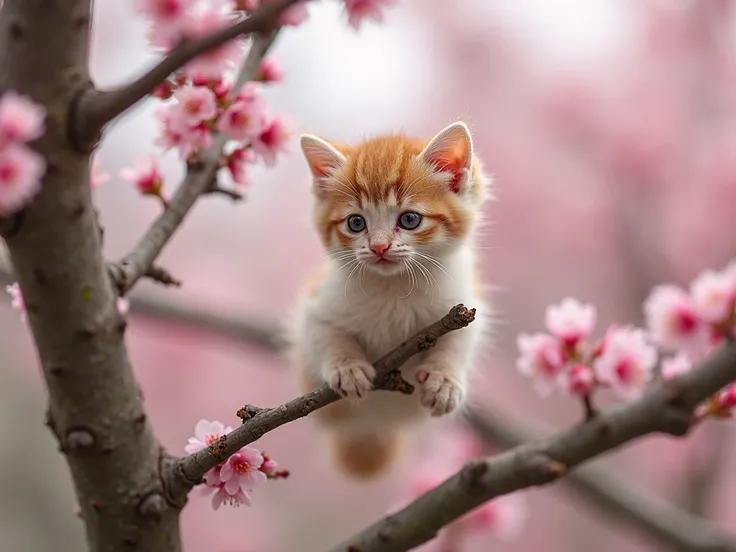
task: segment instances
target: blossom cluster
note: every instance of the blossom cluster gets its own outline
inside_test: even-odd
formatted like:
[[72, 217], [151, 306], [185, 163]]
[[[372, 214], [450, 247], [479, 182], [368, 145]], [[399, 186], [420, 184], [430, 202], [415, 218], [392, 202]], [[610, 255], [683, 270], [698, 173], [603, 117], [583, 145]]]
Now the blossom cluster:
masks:
[[[212, 145], [214, 133], [220, 133], [228, 139], [220, 163], [222, 170], [236, 185], [245, 186], [249, 185], [249, 167], [259, 161], [270, 167], [275, 164], [278, 154], [290, 151], [291, 125], [284, 116], [270, 114], [256, 83], [280, 82], [284, 73], [273, 59], [264, 59], [254, 81], [235, 91], [233, 70], [240, 65], [247, 49], [245, 39], [235, 39], [196, 57], [154, 90], [151, 95], [166, 102], [156, 113], [161, 131], [155, 143], [166, 151], [176, 150], [183, 161], [195, 161], [199, 153]], [[150, 22], [148, 37], [153, 46], [167, 52], [182, 40], [198, 38], [235, 23], [245, 15], [260, 7], [267, 0], [137, 0], [136, 7]], [[142, 194], [159, 197], [166, 205], [163, 189], [164, 180], [153, 156], [137, 160], [136, 165], [121, 172], [120, 176], [136, 185]], [[344, 0], [349, 24], [357, 29], [366, 18], [382, 21], [382, 8], [397, 0]], [[280, 16], [280, 25], [300, 25], [308, 16], [306, 0], [288, 7]]]
[[5, 216], [19, 211], [39, 192], [42, 178], [46, 170], [46, 162], [43, 156], [29, 147], [28, 143], [40, 138], [45, 131], [46, 108], [28, 97], [11, 90], [0, 97], [0, 216]]
[[[203, 494], [208, 495], [212, 494], [212, 507], [217, 511], [223, 504], [236, 507], [243, 504], [248, 506], [252, 504], [250, 493], [256, 488], [266, 483], [268, 479], [286, 478], [290, 474], [286, 470], [278, 470], [278, 464], [264, 453], [254, 448], [245, 446], [205, 474], [204, 484], [201, 488]], [[195, 426], [194, 437], [190, 437], [184, 451], [191, 455], [212, 445], [233, 430], [227, 427], [218, 421], [210, 421], [202, 419]]]
[[[671, 378], [690, 371], [726, 339], [732, 339], [736, 334], [736, 259], [721, 270], [705, 270], [692, 281], [687, 289], [671, 284], [661, 285], [654, 288], [643, 306], [652, 341], [658, 344], [666, 354], [662, 358], [661, 369], [662, 378]], [[706, 401], [696, 414], [729, 418], [736, 403], [736, 385], [731, 384]]]
[[[662, 378], [671, 378], [689, 371], [727, 337], [733, 337], [736, 330], [736, 260], [720, 271], [706, 270], [694, 279], [687, 290], [671, 284], [656, 286], [643, 305], [647, 328], [611, 325], [600, 340], [591, 339], [597, 320], [596, 307], [568, 297], [559, 304], [548, 307], [545, 316], [546, 332], [518, 335], [517, 344], [520, 353], [516, 364], [520, 372], [533, 379], [535, 388], [544, 397], [558, 389], [575, 396], [589, 397], [597, 387], [608, 387], [624, 400], [637, 397], [655, 376], [658, 363], [661, 359], [660, 373]], [[722, 417], [730, 415], [732, 407], [736, 405], [736, 386], [729, 386], [707, 402], [700, 413]]]
[[[516, 541], [522, 534], [529, 518], [528, 505], [525, 497], [521, 492], [501, 496], [480, 505], [441, 530], [436, 538], [421, 548], [422, 552], [443, 552], [451, 550], [464, 550], [469, 542], [489, 537], [505, 543]], [[483, 452], [481, 444], [476, 436], [463, 428], [454, 428], [433, 438], [431, 447], [437, 448], [422, 456], [426, 459], [413, 467], [400, 501], [392, 510], [394, 511], [416, 500], [445, 481], [463, 467], [467, 462], [482, 456]]]

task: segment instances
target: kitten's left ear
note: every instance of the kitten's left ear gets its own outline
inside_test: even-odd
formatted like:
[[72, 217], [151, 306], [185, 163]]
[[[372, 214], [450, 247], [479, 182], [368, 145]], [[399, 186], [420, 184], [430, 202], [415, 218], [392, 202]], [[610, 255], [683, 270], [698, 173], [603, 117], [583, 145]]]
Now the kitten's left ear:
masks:
[[449, 186], [454, 193], [462, 193], [470, 181], [470, 170], [472, 165], [473, 151], [472, 140], [469, 128], [461, 121], [457, 121], [444, 128], [431, 140], [418, 157], [431, 165], [441, 172], [449, 172], [453, 176]]

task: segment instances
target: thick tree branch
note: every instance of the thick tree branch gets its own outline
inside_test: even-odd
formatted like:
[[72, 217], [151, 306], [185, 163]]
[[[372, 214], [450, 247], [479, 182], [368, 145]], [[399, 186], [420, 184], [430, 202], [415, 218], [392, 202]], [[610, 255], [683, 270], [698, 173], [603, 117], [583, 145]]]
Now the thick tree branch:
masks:
[[[220, 157], [227, 139], [224, 135], [215, 135], [212, 146], [201, 153], [201, 162], [189, 165], [185, 179], [172, 197], [168, 206], [148, 230], [131, 252], [119, 264], [109, 266], [113, 278], [122, 292], [127, 292], [140, 278], [146, 274], [160, 253], [184, 220], [198, 198], [209, 190], [220, 167]], [[253, 79], [259, 70], [261, 61], [275, 39], [277, 30], [267, 36], [257, 35], [253, 43], [238, 80], [242, 82]], [[239, 88], [234, 86], [231, 95], [237, 94]]]
[[[172, 500], [180, 499], [186, 495], [193, 485], [197, 484], [207, 471], [211, 469], [241, 448], [255, 441], [267, 433], [285, 424], [306, 416], [318, 409], [340, 400], [340, 396], [324, 384], [322, 387], [277, 407], [265, 409], [247, 406], [239, 411], [243, 419], [243, 424], [206, 449], [182, 458], [175, 463], [169, 474], [169, 494]], [[384, 356], [374, 364], [376, 371], [375, 390], [396, 390], [411, 394], [414, 388], [402, 379], [397, 371], [411, 357], [434, 346], [438, 339], [450, 332], [464, 328], [474, 320], [475, 309], [469, 310], [462, 305], [456, 305], [442, 319], [421, 331]]]
[[[662, 498], [639, 492], [622, 481], [614, 480], [611, 475], [592, 468], [586, 467], [571, 473], [562, 480], [563, 484], [602, 512], [627, 522], [660, 542], [686, 552], [709, 550], [725, 550], [736, 552], [732, 539], [724, 535], [711, 523], [681, 510]], [[468, 420], [475, 432], [489, 444], [506, 448], [518, 447], [535, 439], [506, 419], [501, 423], [499, 416], [470, 410]]]
[[162, 452], [143, 410], [140, 388], [133, 374], [124, 339], [125, 321], [115, 307], [116, 294], [107, 275], [101, 251], [101, 238], [92, 202], [89, 180], [89, 156], [77, 153], [67, 139], [67, 108], [87, 82], [90, 0], [5, 0], [0, 13], [0, 94], [10, 89], [26, 94], [47, 108], [46, 133], [32, 145], [47, 160], [47, 168], [39, 194], [3, 233], [25, 301], [30, 326], [48, 393], [47, 423], [57, 439], [69, 467], [83, 518], [90, 550], [94, 552], [132, 550], [139, 552], [180, 552], [179, 512], [165, 503], [159, 469]]
[[[400, 511], [381, 520], [336, 548], [334, 552], [403, 552], [431, 540], [442, 527], [490, 499], [528, 487], [552, 483], [577, 466], [594, 457], [651, 433], [661, 432], [683, 437], [693, 425], [693, 411], [697, 404], [736, 379], [736, 343], [729, 342], [710, 357], [696, 370], [672, 380], [655, 382], [644, 396], [637, 400], [606, 412], [544, 440], [523, 445], [493, 457], [470, 462], [459, 472]], [[729, 539], [724, 541], [712, 542], [696, 550], [714, 552], [735, 550], [736, 543]]]
[[134, 81], [120, 88], [107, 91], [89, 90], [78, 98], [78, 102], [73, 110], [74, 124], [71, 134], [80, 144], [94, 143], [105, 125], [144, 98], [173, 73], [198, 56], [239, 36], [258, 33], [269, 34], [276, 27], [278, 17], [285, 8], [302, 0], [274, 0], [257, 10], [247, 18], [231, 26], [221, 29], [199, 39], [185, 41], [176, 47], [156, 65]]

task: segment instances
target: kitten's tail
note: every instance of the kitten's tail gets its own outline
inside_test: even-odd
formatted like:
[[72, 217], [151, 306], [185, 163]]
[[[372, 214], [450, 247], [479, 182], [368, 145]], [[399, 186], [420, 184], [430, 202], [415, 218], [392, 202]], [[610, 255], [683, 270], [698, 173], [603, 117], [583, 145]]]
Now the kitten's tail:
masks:
[[385, 429], [380, 432], [347, 433], [337, 432], [332, 436], [333, 442], [333, 454], [337, 465], [344, 474], [352, 478], [366, 480], [375, 478], [388, 470], [399, 456], [402, 439], [402, 434], [394, 430]]

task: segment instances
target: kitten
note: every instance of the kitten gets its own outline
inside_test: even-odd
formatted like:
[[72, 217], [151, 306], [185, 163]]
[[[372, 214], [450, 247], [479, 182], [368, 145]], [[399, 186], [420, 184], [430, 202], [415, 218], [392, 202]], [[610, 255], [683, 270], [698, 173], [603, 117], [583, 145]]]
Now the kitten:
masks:
[[[490, 196], [490, 178], [484, 174], [480, 160], [475, 156], [469, 129], [463, 122], [454, 122], [428, 141], [396, 134], [372, 138], [354, 146], [331, 143], [312, 135], [301, 135], [301, 147], [313, 177], [314, 222], [329, 259], [306, 284], [294, 320], [291, 355], [300, 372], [305, 393], [325, 383], [346, 398], [312, 414], [316, 421], [331, 432], [337, 464], [348, 475], [365, 478], [378, 475], [393, 464], [406, 425], [458, 411], [466, 399], [468, 377], [485, 325], [480, 283], [477, 279], [473, 240], [484, 200]], [[435, 348], [415, 356], [402, 367], [402, 375], [417, 388], [412, 396], [386, 391], [370, 391], [375, 373], [372, 363], [426, 326], [438, 320], [459, 302], [478, 310], [474, 324], [440, 338]]]

